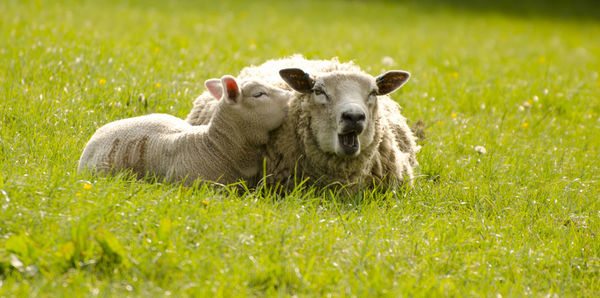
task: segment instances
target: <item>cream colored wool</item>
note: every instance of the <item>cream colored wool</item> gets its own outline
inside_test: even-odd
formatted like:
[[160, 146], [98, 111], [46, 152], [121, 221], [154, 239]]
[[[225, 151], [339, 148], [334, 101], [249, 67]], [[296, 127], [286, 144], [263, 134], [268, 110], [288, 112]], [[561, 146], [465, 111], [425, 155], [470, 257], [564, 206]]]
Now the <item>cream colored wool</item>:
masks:
[[110, 123], [98, 129], [86, 146], [80, 159], [79, 170], [90, 169], [104, 173], [109, 172], [130, 171], [139, 177], [151, 174], [163, 179], [174, 182], [184, 181], [189, 184], [198, 179], [228, 184], [243, 179], [252, 183], [260, 168], [264, 144], [268, 142], [268, 133], [281, 125], [287, 112], [287, 101], [290, 96], [288, 91], [251, 81], [242, 82], [241, 89], [235, 84], [231, 85], [232, 77], [226, 76], [221, 80], [222, 86], [218, 88], [213, 84], [212, 90], [223, 93], [221, 100], [215, 100], [213, 115], [208, 125], [192, 126], [183, 120], [173, 116], [164, 114], [154, 114], [121, 120]]
[[209, 123], [216, 108], [218, 102], [207, 90], [195, 99], [193, 104], [194, 106], [192, 110], [188, 115], [185, 120], [188, 123], [195, 125], [205, 125]]
[[[372, 123], [374, 131], [372, 142], [361, 148], [359, 155], [354, 157], [341, 157], [321, 149], [318, 141], [315, 137], [323, 125], [327, 126], [328, 119], [316, 119], [310, 110], [322, 108], [313, 101], [311, 94], [294, 93], [290, 101], [290, 112], [283, 125], [271, 134], [271, 139], [266, 147], [266, 174], [268, 184], [280, 184], [288, 189], [304, 179], [309, 178], [308, 183], [317, 186], [325, 186], [334, 184], [351, 185], [356, 189], [369, 186], [380, 185], [385, 188], [392, 188], [404, 183], [412, 183], [414, 176], [414, 168], [418, 166], [416, 155], [419, 149], [415, 142], [415, 138], [400, 111], [399, 105], [386, 95], [378, 96]], [[280, 69], [293, 67], [300, 68], [315, 78], [327, 76], [369, 77], [375, 79], [361, 71], [359, 67], [351, 63], [340, 63], [337, 59], [327, 60], [308, 60], [298, 55], [287, 58], [269, 61], [261, 65], [244, 68], [238, 77], [255, 79], [283, 88], [291, 89], [283, 80], [279, 74]], [[202, 124], [200, 117], [195, 116], [203, 113], [210, 114], [211, 105], [204, 105], [196, 100], [193, 109], [188, 117], [188, 122], [195, 125]]]

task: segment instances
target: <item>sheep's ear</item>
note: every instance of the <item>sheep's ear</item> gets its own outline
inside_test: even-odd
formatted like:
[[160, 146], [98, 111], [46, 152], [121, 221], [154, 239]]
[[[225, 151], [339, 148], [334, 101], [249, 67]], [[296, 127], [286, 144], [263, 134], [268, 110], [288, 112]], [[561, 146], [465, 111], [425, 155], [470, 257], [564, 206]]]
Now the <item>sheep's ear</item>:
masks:
[[217, 79], [210, 79], [205, 81], [205, 86], [211, 94], [211, 95], [217, 99], [221, 99], [223, 94], [223, 90], [221, 82], [221, 80]]
[[297, 91], [301, 93], [311, 93], [314, 86], [315, 82], [310, 76], [309, 74], [300, 69], [296, 68], [288, 68], [284, 69], [280, 69], [279, 73], [283, 80], [292, 88]]
[[221, 82], [223, 87], [224, 92], [224, 96], [223, 96], [227, 101], [229, 103], [235, 103], [239, 100], [241, 93], [237, 82], [235, 78], [231, 76], [227, 75], [221, 78]]
[[385, 95], [390, 93], [394, 91], [404, 84], [408, 80], [410, 76], [409, 72], [402, 71], [397, 71], [389, 71], [381, 75], [376, 78], [376, 83], [378, 87], [378, 95]]

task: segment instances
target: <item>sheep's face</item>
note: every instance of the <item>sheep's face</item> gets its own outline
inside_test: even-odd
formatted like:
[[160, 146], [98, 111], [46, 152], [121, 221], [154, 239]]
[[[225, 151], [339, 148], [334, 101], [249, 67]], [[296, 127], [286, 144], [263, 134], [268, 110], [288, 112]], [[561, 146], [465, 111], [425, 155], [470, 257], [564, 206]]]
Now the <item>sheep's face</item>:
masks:
[[243, 112], [242, 116], [250, 122], [256, 122], [258, 126], [262, 127], [267, 131], [271, 131], [281, 126], [287, 114], [288, 108], [288, 101], [292, 93], [286, 90], [255, 81], [246, 81], [242, 83], [240, 102], [241, 108]]
[[369, 146], [373, 141], [375, 133], [375, 122], [378, 116], [377, 107], [377, 95], [387, 94], [397, 89], [408, 79], [409, 73], [399, 71], [389, 72], [377, 78], [365, 74], [353, 72], [331, 72], [314, 79], [300, 69], [285, 69], [280, 71], [282, 78], [295, 90], [309, 95], [308, 100], [303, 107], [310, 115], [312, 133], [315, 137], [319, 147], [322, 151], [346, 158], [358, 156], [363, 148]]
[[[259, 129], [259, 132], [269, 132], [281, 126], [287, 114], [288, 108], [288, 101], [291, 95], [289, 91], [256, 81], [243, 81], [240, 83], [230, 76], [225, 76], [220, 80], [214, 79], [205, 81], [205, 84], [213, 96], [225, 101], [223, 104], [231, 118], [241, 120], [239, 124], [245, 129], [252, 130]], [[252, 131], [247, 132], [252, 135]]]
[[374, 124], [376, 117], [376, 85], [373, 78], [362, 74], [346, 74], [332, 73], [316, 79], [310, 99], [310, 105], [308, 105], [312, 120], [311, 127], [321, 150], [329, 153], [333, 153], [341, 157], [349, 157], [359, 155], [362, 147], [367, 146], [373, 141], [375, 131]]

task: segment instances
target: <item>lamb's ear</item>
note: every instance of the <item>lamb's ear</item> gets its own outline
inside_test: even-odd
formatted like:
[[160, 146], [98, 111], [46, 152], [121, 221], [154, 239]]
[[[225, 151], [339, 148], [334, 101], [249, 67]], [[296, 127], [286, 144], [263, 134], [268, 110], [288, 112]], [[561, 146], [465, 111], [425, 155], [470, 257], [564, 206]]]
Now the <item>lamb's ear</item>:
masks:
[[221, 77], [221, 81], [223, 88], [224, 95], [223, 96], [227, 101], [229, 103], [234, 103], [238, 102], [239, 99], [241, 94], [238, 84], [235, 78], [229, 75], [228, 75]]
[[407, 72], [403, 71], [399, 71], [393, 70], [395, 71], [389, 71], [381, 75], [376, 78], [376, 83], [378, 87], [378, 95], [385, 95], [390, 93], [394, 91], [404, 84], [408, 80], [411, 75]]
[[315, 82], [310, 76], [309, 74], [300, 69], [296, 68], [288, 68], [284, 69], [280, 69], [279, 73], [283, 80], [292, 88], [297, 91], [301, 93], [311, 93], [314, 86]]
[[220, 79], [210, 79], [205, 81], [205, 86], [211, 94], [211, 95], [217, 99], [221, 99], [223, 94], [222, 84]]

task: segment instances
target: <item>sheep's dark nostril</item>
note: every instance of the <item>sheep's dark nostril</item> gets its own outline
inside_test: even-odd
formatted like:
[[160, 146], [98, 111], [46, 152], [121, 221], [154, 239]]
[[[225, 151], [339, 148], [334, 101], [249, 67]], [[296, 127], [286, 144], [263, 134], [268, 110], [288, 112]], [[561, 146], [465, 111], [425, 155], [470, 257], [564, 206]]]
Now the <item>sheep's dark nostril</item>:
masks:
[[362, 112], [343, 112], [341, 116], [342, 120], [347, 121], [352, 123], [356, 123], [360, 121], [364, 121], [366, 118], [365, 114]]

